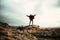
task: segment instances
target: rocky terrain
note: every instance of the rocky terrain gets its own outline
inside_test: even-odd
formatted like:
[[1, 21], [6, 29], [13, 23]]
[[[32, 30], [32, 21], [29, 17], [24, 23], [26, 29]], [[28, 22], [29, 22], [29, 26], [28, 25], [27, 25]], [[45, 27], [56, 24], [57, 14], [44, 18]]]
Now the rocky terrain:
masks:
[[[21, 26], [15, 27], [11, 26], [6, 23], [0, 22], [0, 40], [60, 40], [60, 28], [48, 28], [42, 29], [38, 28], [41, 27], [37, 25], [33, 25], [32, 27], [32, 25], [28, 26], [30, 25], [25, 26]], [[51, 39], [51, 38], [55, 38], [53, 39]], [[44, 38], [45, 38], [47, 39], [43, 39]], [[50, 38], [50, 39], [49, 39], [47, 38]]]

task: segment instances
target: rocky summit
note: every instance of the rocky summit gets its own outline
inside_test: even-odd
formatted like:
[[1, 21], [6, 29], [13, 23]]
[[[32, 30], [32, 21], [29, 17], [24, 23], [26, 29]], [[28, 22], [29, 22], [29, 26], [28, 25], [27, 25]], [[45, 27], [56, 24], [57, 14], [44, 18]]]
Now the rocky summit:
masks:
[[[29, 33], [31, 31], [27, 31], [28, 28], [24, 27], [17, 27], [19, 28], [11, 26], [10, 26], [6, 23], [4, 23], [0, 22], [0, 40], [38, 40], [35, 36]], [[26, 29], [23, 29], [24, 28]]]
[[[60, 38], [59, 38], [60, 37], [60, 28], [45, 28], [45, 29], [41, 29], [41, 28], [39, 28], [40, 26], [37, 25], [33, 25], [33, 26], [32, 25], [27, 25], [27, 26], [10, 26], [9, 24], [6, 23], [0, 22], [0, 40], [43, 40], [42, 38], [58, 38], [57, 40], [59, 40]], [[49, 40], [49, 39], [44, 39], [44, 40]], [[53, 40], [53, 39], [50, 39], [50, 40]], [[55, 40], [55, 39], [54, 40]]]

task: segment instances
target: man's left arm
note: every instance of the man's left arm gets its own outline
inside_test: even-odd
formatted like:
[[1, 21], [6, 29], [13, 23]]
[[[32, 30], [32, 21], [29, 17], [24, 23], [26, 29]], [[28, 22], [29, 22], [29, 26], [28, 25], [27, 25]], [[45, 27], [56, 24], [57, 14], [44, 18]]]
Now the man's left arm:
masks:
[[36, 14], [33, 15], [36, 16]]

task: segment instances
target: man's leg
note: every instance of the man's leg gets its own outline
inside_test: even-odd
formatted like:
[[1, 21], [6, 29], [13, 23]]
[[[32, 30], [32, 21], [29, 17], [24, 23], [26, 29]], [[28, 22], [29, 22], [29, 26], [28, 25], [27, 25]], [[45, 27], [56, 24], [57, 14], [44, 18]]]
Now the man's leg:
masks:
[[31, 20], [30, 19], [29, 26], [31, 24]]
[[33, 19], [32, 21], [32, 27], [33, 25]]

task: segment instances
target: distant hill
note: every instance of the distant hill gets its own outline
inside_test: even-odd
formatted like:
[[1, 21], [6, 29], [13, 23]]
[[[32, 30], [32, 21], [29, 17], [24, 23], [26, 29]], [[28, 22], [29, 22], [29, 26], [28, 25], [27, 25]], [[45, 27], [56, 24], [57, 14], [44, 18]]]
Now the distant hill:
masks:
[[40, 39], [41, 37], [46, 38], [59, 38], [60, 36], [60, 28], [48, 28], [42, 29], [38, 28], [41, 26], [35, 25], [31, 26], [33, 25], [28, 26], [30, 25], [24, 26], [14, 27], [9, 25], [6, 23], [0, 22], [0, 40], [42, 40]]

